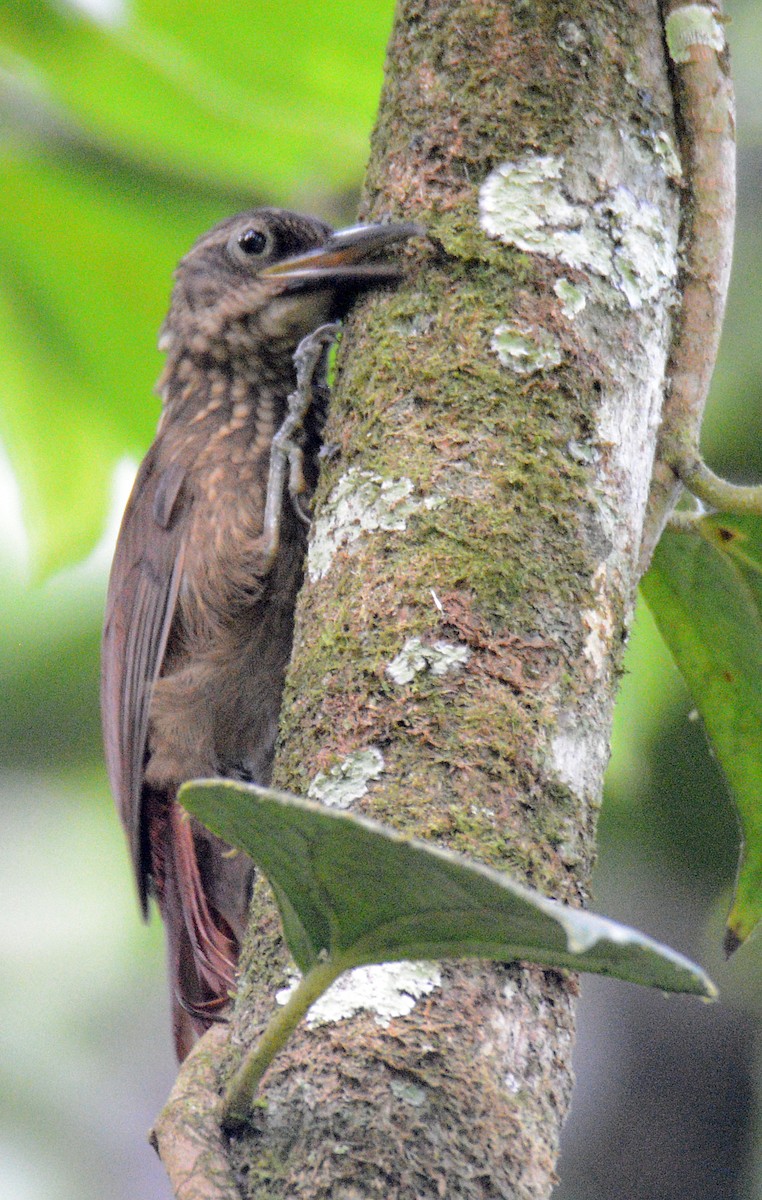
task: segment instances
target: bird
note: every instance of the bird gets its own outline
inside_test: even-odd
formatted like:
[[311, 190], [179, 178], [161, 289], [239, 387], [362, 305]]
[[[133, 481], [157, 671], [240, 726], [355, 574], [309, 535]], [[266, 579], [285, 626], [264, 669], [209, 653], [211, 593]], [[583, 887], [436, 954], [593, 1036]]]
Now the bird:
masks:
[[324, 414], [319, 403], [307, 409], [292, 466], [293, 497], [275, 494], [275, 520], [265, 515], [274, 460], [272, 448], [296, 387], [295, 353], [301, 341], [325, 323], [342, 319], [361, 293], [399, 281], [403, 271], [385, 252], [422, 231], [410, 221], [359, 225], [336, 232], [321, 220], [276, 208], [255, 208], [221, 221], [196, 241], [177, 266], [170, 307], [158, 340], [167, 362], [156, 386], [163, 403], [156, 436], [138, 470], [117, 538], [107, 593], [101, 657], [101, 705], [105, 755], [110, 783], [127, 837], [144, 919], [154, 897], [165, 925], [175, 1050], [181, 1062], [201, 1034], [228, 1012], [254, 879], [253, 863], [186, 815], [176, 799], [180, 784], [194, 778], [221, 777], [269, 785], [283, 688], [292, 642], [295, 601], [302, 579], [307, 537], [304, 508], [316, 485]]

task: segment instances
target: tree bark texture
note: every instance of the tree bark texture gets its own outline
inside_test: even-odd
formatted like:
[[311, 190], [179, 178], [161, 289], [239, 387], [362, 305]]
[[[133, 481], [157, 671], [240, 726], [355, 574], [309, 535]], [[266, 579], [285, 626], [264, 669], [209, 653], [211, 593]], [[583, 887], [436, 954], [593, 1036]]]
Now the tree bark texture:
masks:
[[[422, 220], [434, 241], [411, 252], [407, 284], [365, 301], [351, 322], [341, 352], [283, 717], [275, 786], [345, 806], [495, 866], [572, 905], [587, 900], [615, 688], [637, 583], [637, 562], [664, 382], [676, 274], [679, 168], [657, 1], [400, 0], [361, 214]], [[388, 969], [352, 978], [320, 1023], [306, 1024], [264, 1078], [265, 1103], [231, 1151], [247, 1197], [539, 1199], [552, 1190], [560, 1127], [570, 1100], [575, 978], [521, 965], [447, 965]], [[226, 1071], [261, 1030], [289, 971], [274, 912], [263, 883], [258, 890]]]

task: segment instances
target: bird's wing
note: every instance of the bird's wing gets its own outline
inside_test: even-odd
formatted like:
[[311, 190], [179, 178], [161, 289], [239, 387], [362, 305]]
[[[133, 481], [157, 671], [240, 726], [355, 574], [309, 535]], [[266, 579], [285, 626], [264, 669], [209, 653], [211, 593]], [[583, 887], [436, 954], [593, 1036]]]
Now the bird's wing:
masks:
[[142, 788], [147, 744], [149, 711], [153, 686], [160, 673], [174, 614], [183, 567], [187, 522], [181, 519], [192, 499], [185, 489], [185, 471], [177, 464], [161, 470], [159, 446], [155, 443], [140, 467], [125, 513], [116, 547], [108, 589], [101, 659], [101, 704], [105, 752], [111, 785], [128, 837], [143, 913], [147, 910], [148, 865], [142, 829]]

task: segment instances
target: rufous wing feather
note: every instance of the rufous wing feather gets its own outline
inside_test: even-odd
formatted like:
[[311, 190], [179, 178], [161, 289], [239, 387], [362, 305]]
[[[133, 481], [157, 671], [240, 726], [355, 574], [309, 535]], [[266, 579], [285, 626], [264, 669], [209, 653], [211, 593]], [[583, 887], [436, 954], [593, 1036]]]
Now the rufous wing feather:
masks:
[[101, 703], [105, 752], [110, 781], [127, 834], [143, 913], [147, 911], [149, 862], [143, 822], [142, 793], [152, 689], [159, 676], [173, 620], [182, 574], [187, 520], [182, 519], [192, 498], [183, 495], [182, 480], [178, 472], [171, 472], [171, 504], [167, 504], [167, 476], [158, 463], [160, 443], [155, 443], [139, 470], [125, 513], [116, 547], [108, 591], [102, 650]]

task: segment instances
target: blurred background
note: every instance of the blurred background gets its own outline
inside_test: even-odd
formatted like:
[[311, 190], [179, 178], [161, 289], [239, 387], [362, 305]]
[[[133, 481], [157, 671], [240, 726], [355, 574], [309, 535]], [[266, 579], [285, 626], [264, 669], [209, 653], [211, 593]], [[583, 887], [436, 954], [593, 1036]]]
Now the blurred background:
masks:
[[[0, 0], [0, 603], [0, 787], [5, 829], [0, 867], [0, 1192], [17, 1200], [166, 1200], [170, 1192], [145, 1136], [174, 1079], [160, 923], [141, 926], [122, 834], [110, 802], [101, 755], [97, 702], [99, 630], [110, 548], [135, 465], [151, 439], [159, 410], [151, 389], [161, 367], [155, 339], [167, 305], [172, 268], [194, 238], [215, 220], [252, 203], [283, 203], [337, 221], [352, 220], [379, 91], [393, 0], [254, 3], [248, 0]], [[598, 979], [583, 981], [575, 1106], [565, 1133], [558, 1200], [754, 1200], [762, 1195], [760, 1047], [762, 944], [757, 937], [726, 965], [719, 949], [738, 850], [735, 816], [687, 696], [643, 605], [631, 641], [601, 824], [595, 906], [701, 960], [722, 989], [722, 1004], [708, 1006]], [[762, 16], [757, 0], [729, 0], [729, 30], [739, 104], [740, 220], [728, 318], [705, 431], [704, 448], [713, 468], [740, 482], [762, 478], [762, 106], [759, 100]]]

